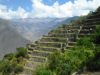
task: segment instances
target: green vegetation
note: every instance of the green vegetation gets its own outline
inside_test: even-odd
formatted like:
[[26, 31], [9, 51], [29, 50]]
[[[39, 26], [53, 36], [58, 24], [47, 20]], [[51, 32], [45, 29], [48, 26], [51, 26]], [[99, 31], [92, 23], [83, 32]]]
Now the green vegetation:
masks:
[[28, 50], [22, 47], [18, 48], [17, 47], [17, 51], [16, 55], [17, 59], [19, 57], [28, 57], [27, 54], [28, 56], [27, 51]]
[[39, 66], [39, 67], [36, 72], [36, 75], [53, 75], [53, 72], [46, 68], [42, 66]]
[[94, 48], [95, 54], [95, 55], [90, 61], [91, 63], [88, 62], [87, 65], [88, 70], [93, 71], [100, 71], [100, 25], [96, 26], [96, 28], [95, 34], [97, 35], [93, 36], [92, 37], [92, 41], [93, 41], [95, 45], [95, 50]]
[[24, 59], [25, 58], [27, 57], [27, 49], [22, 47], [21, 48], [17, 48], [17, 53], [16, 54], [12, 53], [6, 54], [3, 59], [3, 60], [0, 61], [0, 71], [1, 75], [14, 75], [18, 73], [23, 71]]
[[96, 31], [94, 33], [95, 35], [83, 37], [78, 40], [77, 39], [77, 43], [75, 47], [65, 51], [64, 53], [61, 53], [61, 51], [57, 51], [50, 55], [48, 58], [49, 59], [48, 62], [47, 66], [44, 68], [41, 67], [41, 69], [38, 69], [36, 73], [36, 75], [42, 75], [40, 74], [45, 75], [70, 75], [75, 72], [80, 72], [81, 70], [81, 72], [85, 70], [90, 71], [99, 71], [100, 69], [100, 39], [99, 41], [100, 35], [100, 27], [98, 24], [96, 27]]
[[[23, 67], [25, 63], [24, 71], [23, 73], [39, 75], [70, 75], [74, 73], [79, 73], [79, 74], [85, 71], [100, 71], [100, 33], [100, 25], [96, 25], [99, 24], [100, 24], [100, 21], [98, 15], [98, 11], [100, 11], [100, 6], [95, 12], [91, 12], [88, 16], [83, 16], [76, 20], [71, 22], [69, 25], [64, 25], [60, 26], [56, 29], [48, 33], [48, 36], [43, 36], [43, 38], [33, 44], [29, 44], [27, 47], [29, 51], [29, 52], [27, 52], [27, 49], [25, 48], [17, 48], [17, 52], [15, 54], [13, 53], [8, 54], [4, 56], [4, 59], [0, 61], [0, 74], [3, 75], [13, 75], [18, 74], [18, 73], [23, 71]], [[28, 60], [27, 62], [23, 59], [28, 58], [28, 53], [29, 53], [29, 55], [30, 59], [26, 59]], [[42, 62], [43, 63], [42, 66], [39, 66]], [[47, 59], [48, 56], [48, 61]], [[37, 68], [38, 65], [39, 67]], [[99, 15], [100, 17], [100, 14]], [[33, 68], [34, 66], [34, 69]], [[34, 71], [34, 74], [33, 72]]]

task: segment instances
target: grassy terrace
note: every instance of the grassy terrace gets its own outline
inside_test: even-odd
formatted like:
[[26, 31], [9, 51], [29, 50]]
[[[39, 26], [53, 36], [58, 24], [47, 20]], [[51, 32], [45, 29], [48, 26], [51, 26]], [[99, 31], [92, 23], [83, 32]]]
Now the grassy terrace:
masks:
[[39, 41], [44, 42], [46, 41], [47, 42], [63, 42], [63, 43], [67, 41], [67, 38], [63, 37], [44, 37]]
[[31, 51], [36, 50], [38, 50], [41, 51], [39, 50], [43, 51], [47, 51], [52, 52], [56, 50], [60, 50], [60, 48], [53, 47], [41, 46], [37, 46], [33, 48], [32, 47], [27, 50], [33, 50]]
[[55, 38], [59, 37], [64, 38], [62, 37], [66, 38], [77, 35], [76, 33], [51, 33], [53, 34], [49, 34], [48, 37], [57, 37]]
[[53, 47], [60, 48], [62, 46], [60, 45], [64, 43], [61, 42], [42, 42], [37, 44], [40, 46], [42, 46]]

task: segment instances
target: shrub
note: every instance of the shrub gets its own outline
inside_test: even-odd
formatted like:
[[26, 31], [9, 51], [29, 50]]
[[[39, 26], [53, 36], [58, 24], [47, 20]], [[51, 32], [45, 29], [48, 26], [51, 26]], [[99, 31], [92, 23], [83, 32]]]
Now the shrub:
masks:
[[17, 65], [15, 68], [15, 73], [18, 73], [23, 71], [23, 67], [21, 65]]
[[[87, 69], [90, 71], [100, 71], [100, 45], [98, 46], [96, 46], [95, 51], [95, 56], [90, 60], [89, 61], [87, 64]], [[90, 64], [90, 62], [91, 62], [91, 63]]]
[[6, 54], [4, 57], [4, 59], [12, 60], [13, 59], [15, 55], [12, 53], [8, 53], [10, 54]]
[[8, 60], [2, 60], [0, 63], [0, 72], [2, 72], [2, 75], [10, 75], [11, 71], [12, 73], [13, 68]]
[[18, 48], [17, 49], [16, 57], [27, 57], [27, 49], [22, 47]]
[[[39, 66], [36, 71], [35, 75], [54, 75], [52, 71], [44, 67], [48, 67], [46, 66], [42, 66], [44, 65], [40, 66]], [[33, 73], [33, 75], [34, 75], [34, 74]]]
[[47, 65], [49, 65], [49, 69], [53, 71], [54, 70], [56, 69], [59, 64], [60, 64], [62, 60], [61, 61], [62, 56], [60, 52], [58, 51], [55, 52], [48, 57], [49, 61], [48, 59], [49, 64]]
[[77, 42], [77, 46], [79, 46], [89, 48], [93, 49], [93, 44], [92, 46], [91, 38], [89, 37], [82, 37], [84, 38], [80, 38]]
[[42, 69], [40, 70], [37, 72], [36, 71], [36, 75], [52, 75], [51, 71], [47, 70], [44, 69], [43, 71]]
[[100, 44], [100, 25], [97, 25], [96, 27], [96, 31], [93, 33], [96, 34], [92, 37], [92, 41], [96, 44]]

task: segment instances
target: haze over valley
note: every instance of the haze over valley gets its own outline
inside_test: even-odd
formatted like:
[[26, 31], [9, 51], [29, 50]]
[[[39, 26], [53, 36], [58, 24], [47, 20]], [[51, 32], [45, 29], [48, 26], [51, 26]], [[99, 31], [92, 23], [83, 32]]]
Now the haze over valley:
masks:
[[27, 46], [25, 45], [31, 42], [33, 42], [41, 38], [43, 34], [44, 35], [45, 35], [51, 30], [62, 24], [67, 23], [68, 23], [72, 20], [76, 19], [78, 17], [73, 17], [71, 18], [67, 18], [69, 19], [63, 18], [36, 18], [30, 19], [32, 18], [22, 19], [18, 19], [8, 20], [0, 19], [0, 58], [4, 56], [4, 55], [8, 53], [15, 52], [16, 50], [16, 48], [21, 47]]

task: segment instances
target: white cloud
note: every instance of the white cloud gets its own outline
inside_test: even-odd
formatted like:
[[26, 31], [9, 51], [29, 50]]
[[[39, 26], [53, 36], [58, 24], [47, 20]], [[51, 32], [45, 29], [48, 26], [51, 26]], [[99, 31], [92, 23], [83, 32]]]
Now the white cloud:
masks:
[[7, 8], [6, 6], [2, 5], [0, 5], [0, 17], [3, 18], [9, 19], [14, 18], [27, 18], [42, 17], [57, 17], [59, 18], [64, 17], [68, 17], [77, 16], [84, 15], [88, 14], [90, 10], [95, 10], [99, 5], [100, 7], [100, 1], [98, 0], [74, 0], [73, 4], [71, 1], [69, 1], [61, 5], [56, 1], [52, 6], [45, 5], [42, 1], [43, 0], [31, 0], [32, 2], [32, 10], [31, 12], [27, 12], [26, 10], [21, 7], [20, 7], [15, 11], [12, 10]]
[[6, 6], [0, 4], [0, 18], [8, 19], [17, 18], [27, 18], [29, 13], [25, 11], [22, 7], [20, 7], [15, 11], [12, 10], [7, 8]]
[[22, 7], [19, 7], [17, 10], [17, 11], [8, 10], [9, 14], [9, 16], [17, 18], [27, 18], [29, 14], [29, 13], [25, 11]]
[[33, 16], [36, 17], [60, 17], [58, 18], [63, 17], [68, 17], [77, 16], [84, 15], [88, 14], [90, 10], [95, 10], [99, 5], [100, 7], [100, 1], [98, 0], [87, 0], [89, 1], [85, 0], [74, 0], [74, 3], [70, 2], [72, 1], [66, 2], [66, 3], [61, 5], [57, 2], [56, 2], [51, 6], [46, 5], [42, 3], [42, 0], [32, 0], [33, 4], [33, 10], [34, 8]]

